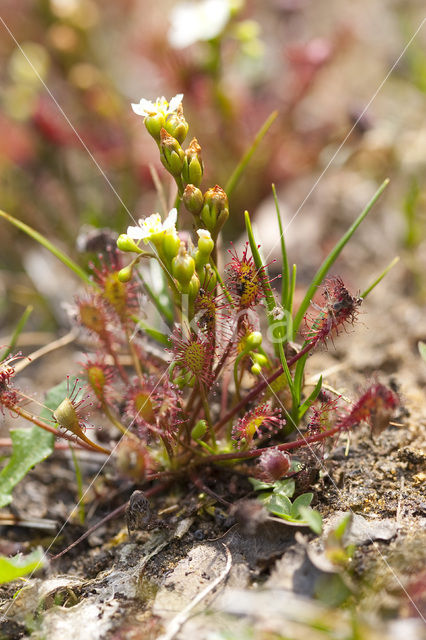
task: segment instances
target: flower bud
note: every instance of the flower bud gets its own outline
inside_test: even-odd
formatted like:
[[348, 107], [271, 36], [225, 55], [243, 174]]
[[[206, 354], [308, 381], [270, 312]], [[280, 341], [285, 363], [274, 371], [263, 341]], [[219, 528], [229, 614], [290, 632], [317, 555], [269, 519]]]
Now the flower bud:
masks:
[[158, 143], [160, 142], [161, 132], [165, 125], [165, 119], [163, 114], [159, 113], [156, 113], [152, 115], [148, 115], [145, 119], [145, 126], [149, 133]]
[[193, 302], [197, 296], [198, 293], [200, 288], [200, 280], [197, 274], [195, 272], [190, 281], [188, 289], [189, 299]]
[[210, 255], [214, 247], [214, 242], [209, 231], [204, 229], [197, 229], [197, 233], [199, 237], [198, 244], [198, 250], [202, 255], [206, 256]]
[[183, 115], [183, 108], [180, 104], [176, 111], [176, 112], [169, 114], [166, 119], [165, 123], [163, 126], [166, 131], [181, 144], [183, 143], [186, 137], [188, 132], [189, 126], [185, 119]]
[[261, 371], [261, 367], [258, 363], [254, 363], [251, 368], [251, 372], [252, 374], [257, 376], [260, 375]]
[[123, 283], [129, 282], [131, 280], [132, 276], [133, 262], [123, 268], [119, 271], [117, 276], [119, 281]]
[[229, 215], [229, 208], [227, 195], [223, 189], [217, 185], [209, 190], [204, 194], [204, 204], [200, 215], [201, 219], [205, 226], [212, 234], [215, 239], [225, 223]]
[[193, 258], [187, 253], [184, 242], [181, 242], [179, 248], [177, 256], [172, 261], [172, 271], [173, 275], [181, 286], [182, 290], [186, 292], [192, 277], [195, 271], [195, 263]]
[[210, 232], [204, 229], [200, 229], [196, 231], [199, 236], [198, 247], [193, 256], [194, 257], [197, 270], [199, 270], [205, 265], [209, 262], [210, 255], [214, 247], [214, 241], [212, 240]]
[[165, 256], [171, 261], [177, 254], [179, 250], [180, 243], [180, 239], [174, 229], [165, 233], [163, 237], [162, 244], [162, 249]]
[[183, 201], [188, 211], [197, 217], [201, 211], [203, 207], [203, 201], [204, 199], [201, 190], [192, 184], [187, 184], [184, 191], [183, 196]]
[[117, 248], [124, 252], [130, 252], [143, 253], [142, 249], [136, 244], [132, 238], [125, 234], [121, 234], [117, 240]]
[[191, 438], [194, 440], [200, 440], [205, 434], [207, 430], [207, 422], [202, 419], [198, 421], [194, 427], [191, 432]]
[[249, 349], [254, 349], [259, 347], [262, 343], [262, 335], [259, 331], [254, 331], [249, 334], [246, 338], [246, 348]]
[[268, 361], [267, 357], [260, 353], [252, 353], [251, 355], [254, 363], [258, 364], [261, 368], [267, 365]]
[[178, 141], [173, 137], [162, 127], [160, 135], [160, 158], [163, 165], [174, 177], [180, 176], [184, 164], [185, 154]]
[[185, 160], [182, 172], [182, 177], [187, 184], [192, 184], [198, 187], [201, 182], [203, 174], [203, 164], [201, 156], [201, 148], [196, 139], [194, 137], [185, 153]]
[[261, 454], [259, 461], [260, 472], [259, 476], [267, 482], [273, 482], [280, 479], [282, 477], [289, 471], [291, 464], [290, 458], [286, 453], [275, 448], [270, 448]]

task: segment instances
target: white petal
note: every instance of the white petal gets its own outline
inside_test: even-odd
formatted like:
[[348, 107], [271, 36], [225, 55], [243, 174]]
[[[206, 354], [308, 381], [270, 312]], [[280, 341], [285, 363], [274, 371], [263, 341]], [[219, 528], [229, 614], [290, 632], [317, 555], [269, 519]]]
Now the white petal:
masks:
[[168, 111], [171, 112], [176, 111], [176, 110], [182, 102], [183, 97], [183, 93], [179, 94], [178, 94], [171, 99], [169, 103], [169, 106]]
[[201, 40], [209, 40], [215, 37], [221, 33], [226, 25], [230, 17], [231, 4], [230, 0], [205, 0], [199, 3], [189, 2], [184, 2], [179, 4], [172, 9], [171, 16], [171, 26], [168, 34], [168, 38], [171, 45], [176, 48], [183, 48]]
[[140, 226], [129, 226], [127, 230], [127, 235], [134, 240], [138, 240], [143, 238], [144, 236], [143, 232]]
[[134, 112], [138, 115], [147, 116], [151, 114], [156, 113], [157, 109], [156, 105], [152, 102], [143, 98], [142, 97], [139, 104], [133, 104], [131, 105]]
[[189, 46], [198, 40], [198, 24], [196, 12], [196, 6], [191, 3], [182, 3], [172, 8], [171, 13], [171, 23], [168, 35], [168, 40], [172, 47], [177, 48], [183, 48]]
[[160, 232], [162, 229], [162, 223], [160, 214], [155, 213], [142, 220], [139, 221], [139, 223], [146, 232], [147, 236]]
[[148, 115], [144, 109], [142, 108], [140, 104], [138, 104], [132, 103], [131, 106], [134, 113], [140, 116], [146, 116]]
[[202, 238], [211, 240], [211, 234], [208, 230], [204, 229], [199, 229], [198, 228], [197, 233], [200, 239]]
[[168, 216], [163, 225], [163, 229], [170, 229], [170, 228], [175, 226], [177, 221], [177, 210], [178, 209], [174, 208], [169, 212]]

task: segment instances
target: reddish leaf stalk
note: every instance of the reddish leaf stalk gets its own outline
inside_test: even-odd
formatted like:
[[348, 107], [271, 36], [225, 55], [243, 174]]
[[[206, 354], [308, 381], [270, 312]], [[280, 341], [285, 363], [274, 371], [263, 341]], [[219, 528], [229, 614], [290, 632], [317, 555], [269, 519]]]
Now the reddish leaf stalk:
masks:
[[[232, 408], [228, 412], [213, 428], [217, 432], [236, 414], [250, 402], [254, 399], [283, 373], [282, 364], [270, 377], [261, 381], [243, 398]], [[288, 367], [292, 366], [295, 362], [308, 352], [315, 346], [315, 342], [310, 342], [300, 351], [287, 361]]]
[[[229, 460], [242, 459], [249, 459], [259, 457], [263, 452], [267, 451], [270, 447], [266, 447], [253, 450], [231, 453], [218, 454], [206, 456], [195, 461], [190, 465], [192, 467]], [[338, 425], [324, 432], [310, 436], [304, 437], [294, 441], [275, 446], [273, 448], [282, 451], [290, 450], [311, 444], [332, 436], [345, 429], [342, 424], [338, 424]]]
[[[52, 433], [57, 437], [59, 437], [68, 440], [74, 444], [77, 444], [83, 448], [91, 452], [96, 451], [101, 451], [101, 448], [97, 449], [78, 439], [76, 441], [76, 436], [61, 432], [56, 428], [48, 425], [17, 405], [13, 405], [7, 408], [12, 411], [41, 428]], [[109, 451], [106, 449], [102, 452], [109, 455]]]

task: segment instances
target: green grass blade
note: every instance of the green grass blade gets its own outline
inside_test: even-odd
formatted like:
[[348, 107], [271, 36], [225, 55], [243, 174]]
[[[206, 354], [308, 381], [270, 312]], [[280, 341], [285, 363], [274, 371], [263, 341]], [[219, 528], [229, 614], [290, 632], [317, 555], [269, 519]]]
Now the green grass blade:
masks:
[[28, 225], [22, 222], [13, 216], [1, 210], [0, 211], [0, 216], [25, 233], [48, 250], [72, 271], [84, 282], [92, 287], [96, 287], [88, 274], [82, 269], [70, 258], [48, 240], [44, 236]]
[[[287, 310], [289, 314], [292, 314], [293, 309], [293, 305], [294, 295], [296, 283], [297, 268], [296, 264], [293, 264], [291, 278], [289, 291], [288, 293]], [[294, 325], [294, 320], [293, 322], [293, 336], [295, 332]]]
[[254, 139], [252, 144], [235, 169], [228, 180], [225, 187], [225, 191], [229, 197], [235, 188], [250, 160], [265, 135], [277, 117], [278, 115], [278, 111], [273, 111], [268, 117], [259, 130]]
[[319, 285], [320, 285], [328, 271], [339, 255], [358, 227], [371, 210], [390, 182], [387, 178], [376, 192], [365, 208], [343, 236], [338, 242], [326, 258], [316, 273], [298, 310], [295, 316], [293, 326], [295, 335], [298, 329], [308, 307]]
[[151, 327], [145, 322], [141, 319], [136, 316], [132, 315], [131, 317], [135, 324], [142, 329], [148, 335], [161, 344], [165, 346], [170, 347], [170, 341], [169, 337], [165, 334]]
[[321, 390], [322, 384], [322, 377], [321, 375], [314, 389], [307, 399], [302, 404], [299, 409], [299, 421], [303, 417], [307, 410], [310, 408], [317, 398]]
[[281, 363], [289, 388], [292, 398], [292, 411], [298, 406], [298, 402], [297, 394], [295, 388], [293, 379], [292, 379], [290, 370], [288, 366], [284, 351], [283, 344], [281, 341], [278, 345], [279, 354]]
[[0, 361], [1, 361], [8, 357], [15, 347], [20, 334], [24, 328], [27, 321], [33, 310], [33, 305], [28, 305], [25, 310], [18, 322], [13, 333], [8, 346], [6, 350], [0, 356]]
[[[248, 211], [245, 211], [245, 221], [246, 229], [252, 254], [255, 265], [259, 273], [264, 273], [266, 277], [262, 277], [261, 280], [262, 287], [265, 297], [266, 305], [268, 313], [267, 314], [267, 321], [273, 332], [273, 325], [276, 323], [272, 313], [276, 306], [276, 302], [269, 280], [267, 276], [268, 274], [266, 266], [264, 266], [262, 260], [252, 229], [250, 218]], [[274, 344], [276, 354], [279, 355], [278, 345]]]
[[387, 274], [399, 261], [400, 260], [399, 256], [396, 256], [391, 262], [378, 277], [361, 295], [361, 296], [364, 300], [370, 292], [374, 289]]
[[[259, 273], [263, 272], [267, 275], [267, 267], [263, 265], [263, 264], [259, 250], [253, 234], [250, 218], [248, 211], [245, 211], [245, 221], [248, 238], [255, 265]], [[262, 278], [262, 287], [265, 297], [267, 308], [270, 313], [276, 306], [275, 298], [268, 278]]]
[[287, 305], [289, 293], [290, 279], [290, 272], [283, 227], [281, 215], [277, 196], [275, 186], [276, 185], [272, 184], [272, 189], [275, 205], [280, 235], [282, 263], [281, 300], [281, 304], [284, 309], [287, 309]]
[[169, 325], [173, 324], [174, 317], [173, 316], [173, 312], [170, 308], [165, 306], [161, 301], [159, 297], [153, 290], [140, 273], [141, 272], [137, 271], [137, 275], [143, 286], [149, 298], [159, 313]]
[[310, 354], [308, 352], [297, 361], [296, 366], [294, 377], [294, 384], [298, 394], [299, 402], [302, 394], [303, 382], [303, 375], [306, 361]]

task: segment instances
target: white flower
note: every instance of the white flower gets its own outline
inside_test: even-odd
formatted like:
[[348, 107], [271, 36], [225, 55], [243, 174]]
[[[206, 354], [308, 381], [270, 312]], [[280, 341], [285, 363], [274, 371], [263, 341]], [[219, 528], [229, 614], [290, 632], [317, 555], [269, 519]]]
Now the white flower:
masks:
[[204, 0], [201, 2], [183, 2], [174, 7], [171, 12], [171, 25], [168, 34], [168, 40], [172, 47], [177, 48], [183, 48], [201, 40], [209, 40], [214, 38], [222, 32], [226, 25], [230, 17], [233, 3], [229, 0]]
[[177, 94], [169, 102], [163, 97], [158, 98], [155, 102], [150, 101], [143, 98], [141, 99], [139, 104], [133, 104], [131, 105], [134, 112], [138, 115], [145, 117], [152, 115], [160, 114], [165, 117], [170, 114], [176, 111], [182, 102], [183, 94]]
[[160, 214], [156, 213], [138, 221], [138, 226], [129, 226], [127, 230], [127, 235], [134, 240], [143, 240], [145, 244], [149, 243], [153, 237], [162, 232], [173, 230], [176, 232], [177, 210], [178, 209], [174, 208], [169, 212], [168, 216], [164, 222], [162, 222]]
[[211, 232], [205, 229], [199, 229], [198, 228], [197, 233], [200, 239], [204, 239], [211, 240]]

